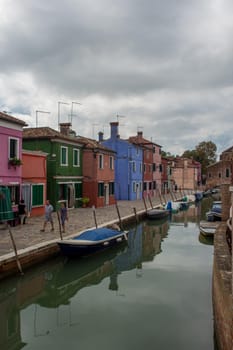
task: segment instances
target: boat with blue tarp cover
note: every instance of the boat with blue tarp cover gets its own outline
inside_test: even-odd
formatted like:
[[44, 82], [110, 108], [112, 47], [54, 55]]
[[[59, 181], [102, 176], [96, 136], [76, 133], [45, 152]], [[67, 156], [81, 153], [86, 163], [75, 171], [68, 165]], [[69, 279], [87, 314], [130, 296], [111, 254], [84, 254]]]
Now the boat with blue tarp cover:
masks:
[[79, 235], [68, 239], [61, 240], [57, 242], [62, 253], [67, 256], [76, 256], [89, 255], [106, 249], [119, 243], [127, 240], [127, 231], [123, 231], [109, 228], [98, 228], [94, 229], [85, 231]]

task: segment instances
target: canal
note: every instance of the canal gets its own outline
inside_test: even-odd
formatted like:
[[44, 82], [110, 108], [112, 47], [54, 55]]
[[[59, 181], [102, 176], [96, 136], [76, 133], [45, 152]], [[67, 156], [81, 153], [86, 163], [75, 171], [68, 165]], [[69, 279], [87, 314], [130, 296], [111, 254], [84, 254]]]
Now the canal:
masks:
[[209, 204], [203, 200], [200, 206], [191, 205], [188, 210], [173, 214], [171, 220], [163, 222], [145, 221], [130, 229], [128, 243], [107, 251], [97, 256], [70, 261], [60, 257], [26, 272], [24, 276], [11, 278], [0, 283], [0, 350], [23, 349], [35, 350], [44, 349], [70, 349], [133, 350], [152, 349], [175, 350], [214, 350], [211, 285], [213, 256], [213, 242], [202, 238], [199, 234], [198, 223]]

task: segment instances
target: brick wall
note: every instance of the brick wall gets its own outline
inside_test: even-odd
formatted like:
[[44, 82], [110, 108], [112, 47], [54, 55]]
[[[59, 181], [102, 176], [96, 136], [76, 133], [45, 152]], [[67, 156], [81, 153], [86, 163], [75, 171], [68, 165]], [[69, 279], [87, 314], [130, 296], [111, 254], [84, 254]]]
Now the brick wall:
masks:
[[214, 322], [215, 336], [218, 346], [219, 350], [232, 350], [233, 332], [233, 316], [232, 293], [232, 264], [231, 257], [228, 246], [226, 240], [226, 223], [222, 222], [218, 227], [215, 234], [214, 245], [214, 253], [213, 276], [213, 302]]

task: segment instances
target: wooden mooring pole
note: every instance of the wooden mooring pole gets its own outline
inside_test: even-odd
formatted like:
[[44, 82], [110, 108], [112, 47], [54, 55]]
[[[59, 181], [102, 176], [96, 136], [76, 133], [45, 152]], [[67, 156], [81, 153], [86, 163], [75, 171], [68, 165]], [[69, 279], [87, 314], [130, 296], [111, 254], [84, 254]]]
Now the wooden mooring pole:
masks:
[[96, 228], [98, 228], [98, 226], [96, 216], [96, 212], [94, 204], [93, 207], [92, 205], [94, 219]]
[[119, 209], [117, 204], [116, 202], [116, 207], [119, 220], [119, 222], [121, 230], [123, 230], [122, 222]]
[[13, 235], [11, 231], [10, 226], [11, 225], [7, 224], [9, 232], [13, 247], [16, 259], [17, 266], [19, 270], [19, 271], [22, 275], [25, 273], [23, 273], [21, 265], [18, 257], [17, 250]]
[[139, 221], [138, 217], [135, 206], [133, 209], [136, 221], [137, 224]]

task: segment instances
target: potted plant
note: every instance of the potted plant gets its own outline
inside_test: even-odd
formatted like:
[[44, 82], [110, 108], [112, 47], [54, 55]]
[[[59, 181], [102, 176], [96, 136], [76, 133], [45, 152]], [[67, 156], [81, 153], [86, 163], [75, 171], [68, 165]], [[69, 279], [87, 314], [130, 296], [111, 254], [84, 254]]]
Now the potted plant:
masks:
[[82, 206], [85, 207], [86, 207], [90, 200], [88, 197], [83, 197], [82, 200]]
[[22, 165], [22, 163], [21, 159], [19, 159], [16, 157], [9, 159], [8, 163], [10, 167], [11, 166], [15, 166], [14, 167]]

